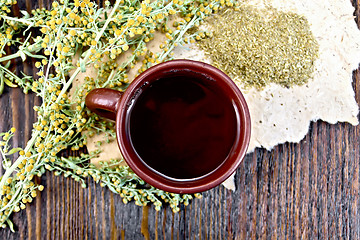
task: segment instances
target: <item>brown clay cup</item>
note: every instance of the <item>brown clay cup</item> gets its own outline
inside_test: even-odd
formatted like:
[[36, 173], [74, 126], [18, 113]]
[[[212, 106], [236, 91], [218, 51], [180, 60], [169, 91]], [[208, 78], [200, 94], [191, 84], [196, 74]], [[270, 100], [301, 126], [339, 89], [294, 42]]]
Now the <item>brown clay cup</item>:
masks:
[[[130, 168], [142, 179], [149, 184], [153, 186], [168, 192], [179, 193], [195, 193], [204, 191], [212, 188], [220, 184], [232, 175], [239, 166], [246, 153], [250, 138], [250, 116], [247, 104], [241, 92], [231, 79], [224, 73], [220, 70], [208, 64], [190, 60], [174, 60], [156, 65], [148, 69], [133, 80], [124, 93], [109, 89], [102, 88], [92, 90], [86, 97], [85, 103], [90, 110], [101, 116], [116, 121], [116, 126], [117, 142], [123, 157]], [[236, 119], [236, 136], [232, 146], [228, 155], [221, 164], [211, 171], [204, 175], [199, 177], [187, 179], [178, 179], [169, 177], [153, 169], [145, 163], [147, 161], [141, 159], [134, 148], [129, 135], [129, 122], [131, 111], [129, 111], [134, 101], [142, 92], [146, 91], [147, 87], [157, 80], [174, 74], [187, 76], [190, 71], [192, 75], [198, 74], [216, 82], [217, 85], [222, 88], [226, 95], [231, 101], [235, 111]]]

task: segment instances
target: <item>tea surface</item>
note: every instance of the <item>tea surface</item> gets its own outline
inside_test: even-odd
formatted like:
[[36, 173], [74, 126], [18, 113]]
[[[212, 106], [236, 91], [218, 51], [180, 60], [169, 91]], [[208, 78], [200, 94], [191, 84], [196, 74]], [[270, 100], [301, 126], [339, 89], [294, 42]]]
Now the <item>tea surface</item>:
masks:
[[146, 164], [155, 170], [169, 177], [180, 179], [194, 178], [205, 175], [218, 167], [227, 157], [235, 140], [237, 124], [234, 108], [230, 100], [213, 80], [176, 76], [169, 78], [163, 78], [154, 82], [136, 99], [131, 111], [130, 122], [130, 138], [137, 153]]

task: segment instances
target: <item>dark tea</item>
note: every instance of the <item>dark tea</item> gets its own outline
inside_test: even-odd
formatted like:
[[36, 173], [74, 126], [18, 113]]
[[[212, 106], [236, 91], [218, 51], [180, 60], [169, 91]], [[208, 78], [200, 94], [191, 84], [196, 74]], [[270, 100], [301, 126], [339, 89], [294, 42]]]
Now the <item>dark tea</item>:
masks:
[[158, 79], [147, 86], [135, 99], [130, 109], [129, 130], [128, 135], [135, 151], [142, 161], [154, 170], [168, 177], [179, 179], [190, 179], [206, 175], [222, 164], [228, 156], [234, 144], [237, 132], [237, 119], [233, 104], [230, 99], [214, 80], [203, 77], [199, 76], [187, 76], [176, 75]]

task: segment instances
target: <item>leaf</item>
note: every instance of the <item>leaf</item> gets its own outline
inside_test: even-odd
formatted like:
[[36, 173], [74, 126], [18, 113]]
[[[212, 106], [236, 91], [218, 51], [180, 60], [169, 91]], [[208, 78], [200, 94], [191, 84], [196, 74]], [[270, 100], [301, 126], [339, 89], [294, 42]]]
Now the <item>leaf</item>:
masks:
[[7, 61], [6, 65], [3, 67], [8, 68], [9, 68], [11, 63], [11, 61]]
[[0, 96], [3, 92], [4, 88], [4, 81], [3, 77], [0, 77]]
[[79, 167], [71, 161], [67, 161], [66, 160], [66, 158], [62, 157], [62, 159], [61, 157], [62, 161], [66, 161], [67, 164], [68, 164], [69, 167], [73, 169], [75, 169]]
[[4, 81], [7, 86], [12, 87], [16, 87], [18, 86], [9, 80], [5, 78], [4, 77]]
[[72, 116], [73, 114], [74, 113], [66, 109], [62, 109], [61, 111], [66, 115], [68, 116]]
[[23, 15], [25, 19], [28, 18], [30, 17], [28, 16], [30, 16], [28, 12], [24, 10], [20, 10], [20, 11]]
[[25, 52], [23, 53], [33, 58], [40, 58], [45, 59], [47, 58], [41, 55], [37, 55], [33, 54], [28, 51], [24, 50], [23, 52]]
[[80, 62], [80, 67], [82, 72], [86, 72], [85, 62], [83, 61]]
[[14, 148], [10, 150], [7, 154], [7, 155], [11, 155], [19, 151], [24, 150], [21, 148]]
[[25, 73], [21, 71], [21, 72], [23, 76], [22, 80], [23, 78], [23, 80], [28, 79], [29, 79], [29, 80], [33, 78], [32, 76], [29, 76], [25, 74]]
[[12, 232], [16, 232], [14, 230], [14, 227], [12, 221], [11, 222], [8, 218], [6, 221], [9, 227]]
[[23, 51], [19, 51], [20, 56], [23, 62], [26, 60], [26, 56], [24, 52]]
[[81, 55], [82, 58], [84, 58], [90, 50], [89, 48], [88, 50], [84, 51]]

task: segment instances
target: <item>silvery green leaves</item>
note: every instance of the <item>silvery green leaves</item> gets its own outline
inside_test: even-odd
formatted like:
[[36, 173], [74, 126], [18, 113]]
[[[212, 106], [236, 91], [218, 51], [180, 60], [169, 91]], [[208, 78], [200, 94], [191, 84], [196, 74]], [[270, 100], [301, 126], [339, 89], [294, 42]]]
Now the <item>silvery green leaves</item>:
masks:
[[8, 61], [6, 65], [4, 67], [0, 65], [0, 96], [3, 93], [5, 85], [9, 86], [10, 87], [17, 87], [17, 85], [13, 83], [10, 79], [13, 79], [13, 74], [8, 69], [10, 65], [10, 61]]

